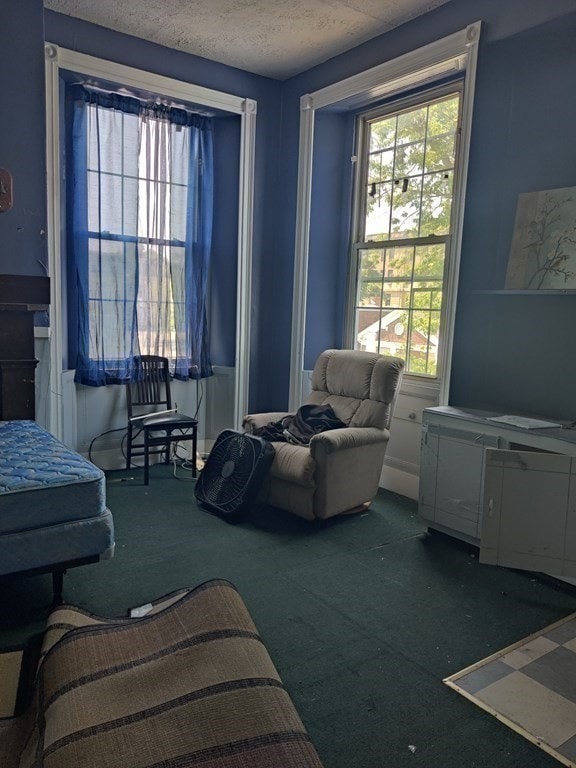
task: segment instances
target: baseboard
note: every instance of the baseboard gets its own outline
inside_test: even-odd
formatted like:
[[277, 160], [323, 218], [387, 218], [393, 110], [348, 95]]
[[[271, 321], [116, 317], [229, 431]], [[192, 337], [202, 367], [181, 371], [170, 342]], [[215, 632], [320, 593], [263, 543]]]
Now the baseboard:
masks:
[[419, 492], [419, 479], [418, 475], [385, 464], [382, 471], [379, 484], [380, 487], [411, 499], [418, 500]]
[[[109, 449], [93, 450], [89, 458], [86, 452], [81, 452], [85, 457], [90, 459], [95, 465], [105, 471], [112, 470], [125, 469], [126, 465], [126, 459], [119, 448], [107, 448]], [[185, 460], [189, 460], [192, 454], [190, 441], [183, 441], [178, 446], [178, 456]], [[143, 466], [143, 456], [134, 457], [134, 465]], [[160, 460], [158, 456], [152, 455], [149, 463], [154, 464]], [[202, 452], [199, 444], [199, 453]]]
[[109, 448], [111, 449], [93, 450], [90, 456], [90, 458], [86, 452], [81, 452], [85, 457], [90, 459], [94, 464], [104, 471], [111, 470], [124, 469], [126, 465], [126, 460], [119, 449], [115, 448]]

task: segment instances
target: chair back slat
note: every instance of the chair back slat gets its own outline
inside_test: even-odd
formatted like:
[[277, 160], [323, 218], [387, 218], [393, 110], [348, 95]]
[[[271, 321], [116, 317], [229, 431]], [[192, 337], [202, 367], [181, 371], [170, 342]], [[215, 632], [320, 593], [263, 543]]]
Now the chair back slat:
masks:
[[133, 407], [164, 406], [166, 410], [172, 408], [170, 385], [169, 362], [167, 358], [153, 355], [143, 355], [134, 358], [136, 379], [132, 384], [127, 384], [127, 401], [130, 418]]

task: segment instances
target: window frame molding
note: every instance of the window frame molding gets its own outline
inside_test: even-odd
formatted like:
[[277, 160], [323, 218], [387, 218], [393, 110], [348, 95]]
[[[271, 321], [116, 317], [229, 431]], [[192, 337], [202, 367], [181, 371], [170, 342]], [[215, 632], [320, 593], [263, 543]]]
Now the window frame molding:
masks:
[[[458, 162], [460, 171], [456, 180], [453, 197], [454, 215], [450, 259], [452, 267], [446, 281], [446, 299], [444, 363], [438, 394], [440, 405], [448, 402], [462, 231], [478, 50], [481, 22], [477, 21], [461, 30], [439, 40], [341, 81], [302, 96], [300, 102], [299, 152], [291, 342], [289, 409], [295, 410], [302, 402], [306, 320], [314, 137], [315, 110], [332, 107], [342, 111], [367, 110], [371, 105], [387, 96], [400, 95], [410, 87], [434, 82], [443, 76], [462, 73], [464, 82], [461, 132]], [[349, 326], [349, 311], [346, 311], [346, 325]], [[353, 222], [353, 232], [358, 224]], [[434, 389], [428, 384], [427, 391]]]
[[258, 103], [251, 98], [241, 97], [88, 55], [47, 42], [45, 46], [46, 124], [47, 195], [47, 237], [50, 284], [50, 384], [48, 428], [59, 439], [63, 439], [63, 394], [62, 381], [63, 339], [62, 266], [60, 257], [62, 240], [60, 137], [60, 70], [77, 72], [87, 76], [147, 91], [179, 101], [189, 102], [239, 115], [241, 119], [239, 179], [237, 286], [234, 418], [237, 429], [248, 406], [250, 347], [250, 311], [251, 305], [256, 116]]

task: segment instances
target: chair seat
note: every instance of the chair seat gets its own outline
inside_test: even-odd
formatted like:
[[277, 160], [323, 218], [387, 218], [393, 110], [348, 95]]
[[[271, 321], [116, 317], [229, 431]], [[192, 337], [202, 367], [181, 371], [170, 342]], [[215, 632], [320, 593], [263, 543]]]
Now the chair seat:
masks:
[[171, 413], [167, 414], [152, 414], [143, 418], [136, 422], [137, 426], [148, 429], [155, 428], [159, 430], [162, 429], [191, 428], [197, 425], [197, 420], [189, 416], [176, 413]]

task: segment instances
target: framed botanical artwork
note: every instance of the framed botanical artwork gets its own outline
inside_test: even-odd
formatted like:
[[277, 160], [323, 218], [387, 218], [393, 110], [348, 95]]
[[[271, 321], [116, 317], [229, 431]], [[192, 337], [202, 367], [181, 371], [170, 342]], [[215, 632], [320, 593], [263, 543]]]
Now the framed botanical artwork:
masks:
[[528, 290], [576, 290], [576, 186], [557, 189], [525, 193], [519, 195], [505, 285], [505, 289]]

